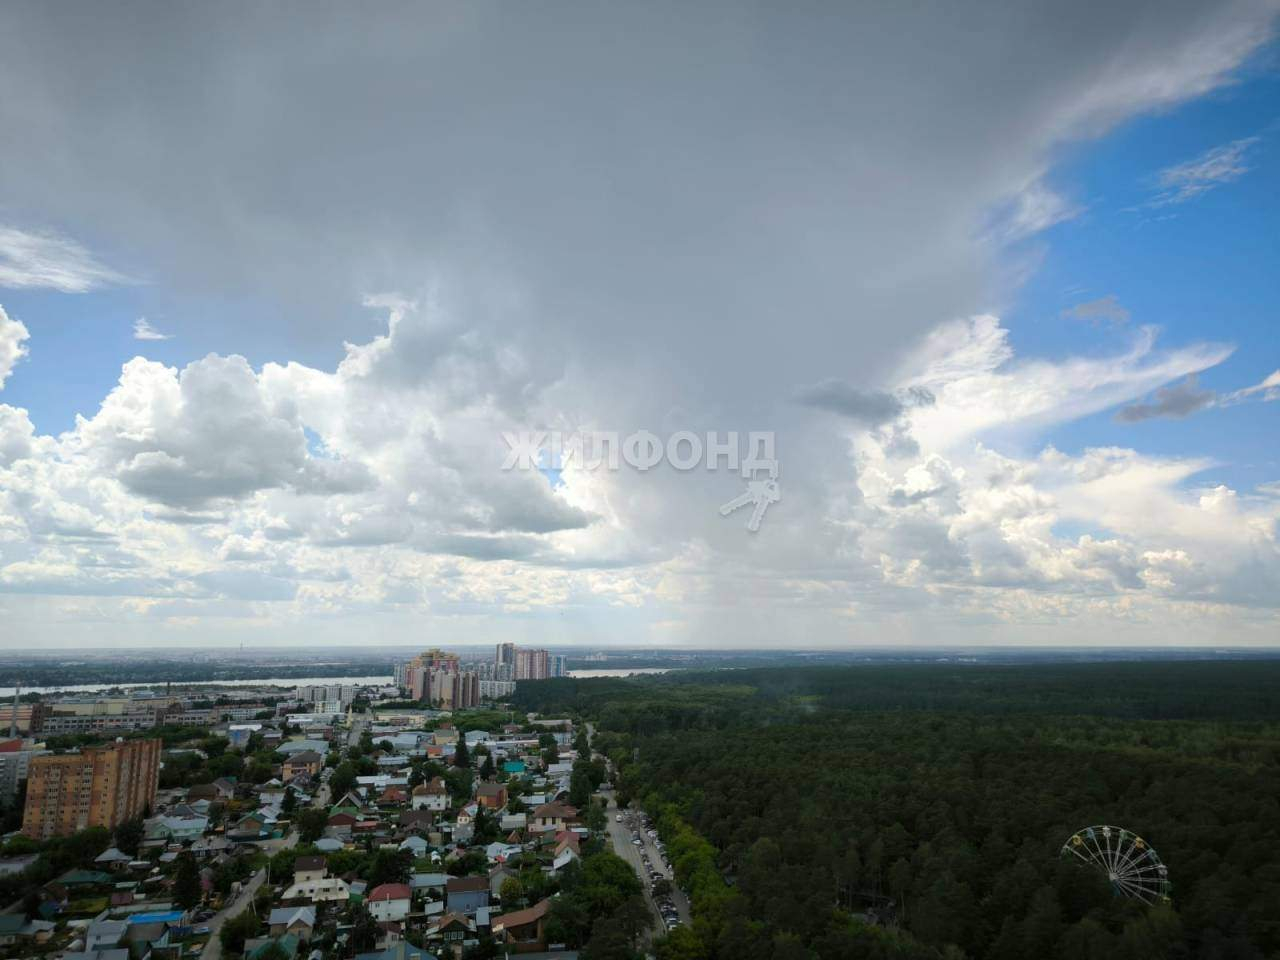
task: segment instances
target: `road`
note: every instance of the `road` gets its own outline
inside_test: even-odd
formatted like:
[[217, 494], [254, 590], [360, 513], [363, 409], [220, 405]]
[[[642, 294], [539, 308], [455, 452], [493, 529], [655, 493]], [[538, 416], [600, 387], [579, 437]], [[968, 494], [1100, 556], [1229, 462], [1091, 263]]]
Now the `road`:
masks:
[[[609, 827], [609, 838], [613, 843], [613, 851], [629, 864], [644, 885], [644, 897], [653, 913], [653, 924], [646, 933], [646, 942], [666, 930], [666, 926], [649, 890], [649, 870], [653, 869], [671, 881], [671, 901], [682, 924], [689, 923], [689, 900], [676, 884], [676, 878], [663, 864], [662, 857], [653, 841], [645, 835], [639, 814], [633, 814], [619, 809], [613, 798], [613, 791], [609, 791], [608, 819]], [[631, 816], [640, 832], [641, 845], [637, 846], [631, 842]], [[648, 854], [652, 868], [646, 867], [640, 855], [642, 850]], [[622, 823], [618, 823], [618, 814], [622, 814]]]
[[220, 960], [222, 953], [219, 932], [223, 924], [229, 919], [244, 911], [252, 901], [254, 895], [265, 880], [266, 872], [264, 868], [255, 873], [248, 881], [234, 900], [211, 918], [208, 924], [210, 936], [200, 956], [202, 960]]
[[[220, 960], [222, 955], [221, 942], [218, 935], [222, 926], [226, 921], [247, 909], [257, 891], [266, 879], [266, 868], [256, 872], [246, 883], [234, 900], [211, 918], [207, 925], [210, 931], [209, 939], [200, 955], [200, 960]], [[294, 847], [298, 843], [299, 834], [294, 829], [285, 838], [265, 841], [257, 845], [270, 857], [281, 850]]]
[[347, 740], [347, 746], [352, 747], [357, 746], [365, 727], [369, 725], [369, 719], [367, 714], [353, 714], [349, 734]]
[[[634, 806], [624, 811], [617, 807], [614, 791], [610, 789], [607, 793], [607, 826], [615, 852], [635, 869], [644, 886], [646, 899], [654, 915], [654, 925], [649, 934], [665, 932], [665, 927], [661, 915], [650, 893], [649, 869], [655, 870], [670, 880], [672, 888], [670, 898], [682, 925], [691, 923], [691, 914], [687, 896], [676, 884], [674, 873], [665, 867], [663, 857], [657, 848], [655, 840], [648, 837], [642, 824], [643, 811]], [[642, 844], [638, 846], [632, 843], [632, 832], [640, 832]], [[594, 725], [587, 722], [588, 740], [594, 739]], [[651, 868], [644, 868], [642, 852], [649, 856]], [[616, 820], [620, 813], [623, 817], [623, 823]]]

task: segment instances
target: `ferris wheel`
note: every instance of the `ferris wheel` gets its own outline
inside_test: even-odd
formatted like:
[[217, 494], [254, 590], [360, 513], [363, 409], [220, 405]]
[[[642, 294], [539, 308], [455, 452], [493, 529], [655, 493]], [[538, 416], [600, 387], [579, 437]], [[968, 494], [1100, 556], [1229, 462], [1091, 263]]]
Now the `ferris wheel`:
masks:
[[1074, 857], [1095, 868], [1104, 871], [1118, 895], [1140, 900], [1149, 904], [1168, 901], [1172, 886], [1167, 876], [1167, 869], [1155, 851], [1141, 837], [1126, 829], [1099, 824], [1083, 829], [1072, 835], [1061, 850], [1062, 857]]

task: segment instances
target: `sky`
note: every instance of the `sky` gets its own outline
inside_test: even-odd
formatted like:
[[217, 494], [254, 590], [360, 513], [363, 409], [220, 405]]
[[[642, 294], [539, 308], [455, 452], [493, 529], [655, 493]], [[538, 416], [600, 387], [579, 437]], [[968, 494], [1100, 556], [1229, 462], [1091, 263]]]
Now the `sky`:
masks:
[[[928, 4], [490, 4], [54, 5], [20, 1], [0, 11], [0, 650], [52, 647], [526, 643], [593, 646], [820, 648], [997, 644], [1260, 646], [1280, 642], [1280, 188], [1280, 6], [1275, 1]], [[720, 455], [691, 469], [543, 460], [540, 469], [509, 468], [510, 438], [542, 431], [670, 438], [772, 438], [777, 495], [753, 533], [746, 510], [719, 511], [753, 481]]]

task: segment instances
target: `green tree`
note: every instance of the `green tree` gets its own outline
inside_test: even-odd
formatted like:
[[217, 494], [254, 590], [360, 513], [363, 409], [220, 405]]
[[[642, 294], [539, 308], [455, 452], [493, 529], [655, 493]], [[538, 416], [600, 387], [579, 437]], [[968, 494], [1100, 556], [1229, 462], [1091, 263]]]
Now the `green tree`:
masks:
[[144, 835], [144, 826], [142, 818], [138, 817], [123, 822], [115, 830], [115, 844], [118, 849], [135, 857]]
[[202, 900], [202, 892], [198, 868], [194, 858], [191, 854], [184, 854], [177, 858], [176, 871], [173, 884], [173, 901], [184, 910], [191, 910]]
[[502, 883], [500, 889], [500, 897], [502, 901], [504, 911], [509, 912], [513, 905], [522, 900], [524, 896], [524, 886], [518, 876], [508, 876]]
[[710, 960], [710, 955], [705, 945], [692, 927], [679, 926], [653, 943], [656, 960]]
[[592, 926], [591, 937], [580, 952], [580, 960], [633, 960], [636, 956], [632, 943], [626, 932], [622, 929], [610, 918], [598, 918]]
[[351, 933], [351, 945], [357, 952], [371, 950], [375, 947], [380, 934], [380, 930], [376, 922], [366, 909], [357, 909]]
[[453, 758], [454, 765], [458, 767], [468, 767], [470, 764], [470, 757], [467, 745], [464, 736], [460, 735], [455, 746], [455, 750]]
[[612, 921], [629, 939], [633, 950], [638, 950], [642, 934], [653, 924], [653, 915], [644, 897], [638, 894], [633, 894], [622, 901], [612, 916]]
[[225, 922], [219, 932], [219, 939], [224, 954], [237, 956], [243, 953], [246, 939], [256, 936], [260, 925], [258, 919], [251, 910], [246, 910]]
[[355, 785], [357, 774], [356, 767], [350, 761], [342, 761], [334, 770], [329, 781], [330, 795], [335, 802], [341, 799]]
[[312, 843], [321, 838], [328, 824], [328, 815], [324, 809], [308, 807], [300, 811], [296, 819], [296, 826], [301, 842], [306, 843]]

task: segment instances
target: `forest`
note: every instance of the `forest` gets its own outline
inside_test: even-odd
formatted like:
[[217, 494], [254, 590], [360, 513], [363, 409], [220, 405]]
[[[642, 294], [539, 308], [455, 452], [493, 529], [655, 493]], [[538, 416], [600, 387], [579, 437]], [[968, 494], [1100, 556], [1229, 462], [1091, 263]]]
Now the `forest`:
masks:
[[[919, 664], [674, 673], [659, 677], [521, 683], [515, 705], [524, 709], [573, 714], [596, 723], [596, 744], [618, 767], [619, 798], [656, 814], [680, 883], [692, 895], [695, 921], [656, 946], [661, 960], [843, 960], [847, 958], [1059, 958], [1252, 960], [1280, 956], [1280, 662], [1143, 663], [1002, 665]], [[1104, 872], [1061, 855], [1064, 843], [1081, 828], [1105, 823], [1136, 832], [1159, 853], [1173, 885], [1170, 900], [1149, 904], [1116, 894]]]

